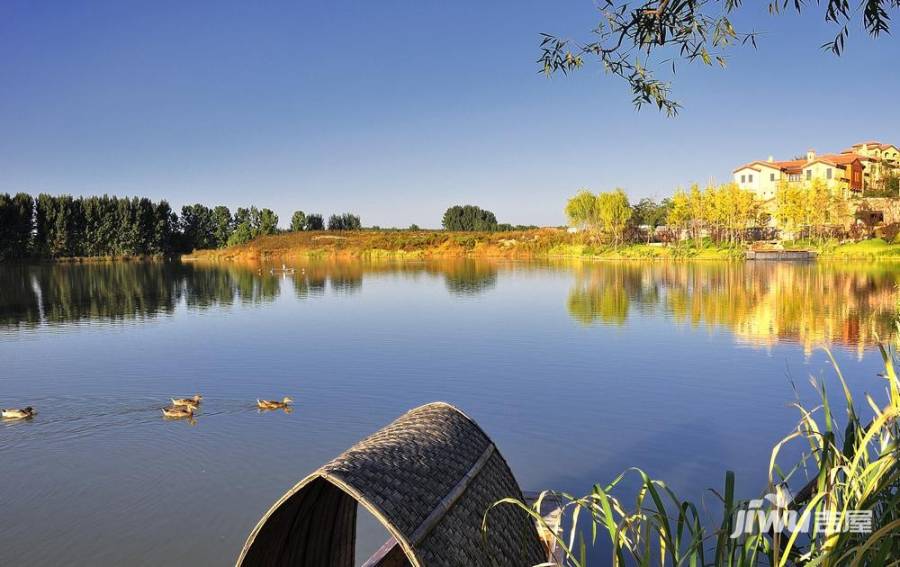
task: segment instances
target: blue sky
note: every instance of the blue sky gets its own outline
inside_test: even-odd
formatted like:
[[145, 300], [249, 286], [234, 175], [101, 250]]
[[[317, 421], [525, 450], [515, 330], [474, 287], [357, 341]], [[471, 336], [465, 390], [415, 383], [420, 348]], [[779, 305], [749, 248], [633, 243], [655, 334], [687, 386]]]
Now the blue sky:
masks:
[[663, 196], [692, 181], [728, 180], [733, 166], [773, 154], [786, 159], [813, 147], [821, 152], [839, 150], [854, 142], [874, 138], [900, 143], [900, 46], [891, 36], [875, 41], [853, 28], [847, 53], [839, 59], [819, 49], [836, 32], [815, 8], [802, 20], [794, 15], [769, 17], [764, 6], [747, 2], [736, 23], [763, 32], [758, 49], [733, 50], [727, 70], [683, 65], [675, 79], [674, 94], [686, 108], [673, 120], [649, 108], [635, 113], [627, 86], [592, 66], [573, 76], [547, 79], [537, 73], [539, 31], [584, 38], [596, 19], [591, 1], [438, 2], [35, 2], [6, 0], [0, 8], [0, 192], [145, 195], [180, 206], [186, 203], [269, 206], [287, 223], [291, 211], [360, 213], [365, 225], [437, 227], [446, 206], [471, 202], [493, 210], [502, 222], [560, 225], [565, 198], [583, 187], [598, 191], [622, 186], [632, 198]]

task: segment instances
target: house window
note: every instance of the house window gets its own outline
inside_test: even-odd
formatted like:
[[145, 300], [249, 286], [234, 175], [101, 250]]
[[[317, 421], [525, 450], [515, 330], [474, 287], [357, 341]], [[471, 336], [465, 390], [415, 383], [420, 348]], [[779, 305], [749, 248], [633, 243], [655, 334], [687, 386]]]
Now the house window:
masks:
[[775, 175], [774, 173], [770, 173], [770, 181], [775, 181]]
[[830, 180], [831, 178], [832, 180], [832, 169], [830, 168], [829, 167], [826, 171], [826, 178]]
[[748, 182], [751, 183], [753, 182], [753, 175], [751, 174], [749, 175], [748, 176]]
[[741, 175], [741, 183], [745, 183], [746, 181], [746, 177], [745, 175]]
[[811, 169], [807, 169], [806, 172], [806, 180], [810, 180], [812, 176], [812, 171]]

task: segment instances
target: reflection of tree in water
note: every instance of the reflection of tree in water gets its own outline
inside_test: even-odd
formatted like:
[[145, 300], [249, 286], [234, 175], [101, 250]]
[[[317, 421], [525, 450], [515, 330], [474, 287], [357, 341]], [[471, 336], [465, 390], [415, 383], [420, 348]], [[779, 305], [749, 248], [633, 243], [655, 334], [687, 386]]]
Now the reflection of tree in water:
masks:
[[586, 324], [598, 321], [621, 324], [627, 319], [629, 307], [637, 306], [643, 312], [662, 311], [676, 321], [692, 325], [725, 326], [741, 340], [760, 345], [772, 345], [782, 341], [800, 342], [807, 350], [818, 344], [835, 343], [863, 348], [874, 343], [877, 336], [884, 340], [893, 337], [896, 315], [896, 286], [900, 277], [900, 271], [884, 265], [847, 266], [823, 263], [696, 263], [602, 264], [575, 267], [575, 283], [569, 294], [568, 307], [573, 318]]
[[295, 263], [294, 285], [297, 298], [304, 298], [322, 294], [328, 284], [333, 292], [340, 294], [356, 293], [363, 288], [364, 275], [391, 274], [416, 279], [423, 275], [441, 277], [445, 280], [448, 291], [454, 294], [472, 294], [487, 290], [496, 285], [497, 267], [492, 263], [456, 259], [415, 262], [392, 260], [367, 260], [318, 259]]
[[482, 293], [495, 287], [497, 280], [497, 267], [491, 263], [466, 260], [431, 265], [431, 269], [435, 269], [436, 265], [443, 272], [445, 279], [445, 285], [450, 293], [456, 295], [473, 295]]
[[175, 264], [130, 262], [109, 262], [111, 263], [45, 265], [34, 268], [32, 273], [40, 292], [40, 302], [45, 322], [56, 323], [92, 319], [118, 320], [125, 318], [151, 317], [159, 313], [172, 313], [179, 298], [181, 290], [173, 284], [181, 268]]
[[290, 277], [293, 281], [294, 290], [297, 298], [302, 299], [324, 295], [329, 283], [332, 290], [338, 294], [351, 294], [361, 290], [363, 283], [363, 274], [368, 270], [360, 261], [352, 261], [327, 259], [307, 262], [294, 266], [295, 272]]
[[114, 321], [146, 318], [173, 312], [182, 299], [189, 310], [228, 306], [237, 303], [255, 305], [270, 302], [279, 296], [283, 280], [291, 280], [297, 298], [323, 296], [328, 286], [337, 294], [355, 293], [362, 288], [364, 272], [396, 272], [424, 273], [432, 269], [421, 265], [399, 267], [395, 264], [366, 264], [356, 261], [316, 261], [300, 267], [292, 274], [272, 274], [268, 265], [232, 263], [224, 264], [142, 262], [120, 262], [73, 264], [5, 265], [0, 272], [0, 325], [7, 327], [44, 322], [52, 324], [97, 319]]
[[338, 262], [331, 265], [328, 274], [331, 288], [335, 293], [349, 295], [357, 292], [361, 290], [363, 283], [363, 266], [359, 263]]
[[643, 310], [656, 304], [659, 300], [659, 293], [654, 281], [645, 281], [640, 271], [627, 264], [615, 264], [592, 270], [576, 270], [576, 282], [570, 291], [568, 299], [568, 309], [573, 318], [586, 325], [597, 321], [609, 324], [622, 325], [627, 319], [632, 302]]
[[623, 288], [612, 286], [610, 287], [576, 287], [571, 290], [568, 300], [568, 309], [574, 318], [584, 324], [590, 324], [598, 321], [619, 325], [623, 324], [627, 319], [629, 307], [629, 299]]
[[296, 297], [300, 299], [324, 295], [327, 280], [324, 276], [320, 277], [304, 274], [296, 274], [292, 277]]
[[231, 275], [236, 285], [236, 294], [242, 303], [247, 304], [257, 304], [271, 301], [277, 298], [280, 292], [280, 278], [263, 270], [262, 273], [256, 273], [251, 270], [236, 268], [232, 268]]
[[187, 306], [193, 308], [206, 308], [216, 306], [225, 306], [233, 304], [236, 294], [235, 279], [229, 271], [224, 269], [199, 269], [191, 267], [191, 276], [183, 278], [183, 293]]
[[12, 264], [0, 267], [0, 326], [18, 326], [22, 324], [33, 324], [40, 321], [40, 312], [38, 308], [38, 298], [33, 284], [31, 272], [24, 266]]
[[79, 264], [51, 264], [32, 266], [6, 266], [0, 272], [0, 325], [15, 325], [23, 323], [36, 324], [42, 321], [52, 324], [94, 319], [111, 320], [140, 319], [173, 312], [182, 297], [189, 308], [205, 308], [232, 304], [237, 300], [252, 303], [271, 301], [279, 295], [279, 280], [270, 276], [263, 277], [251, 269], [233, 266], [227, 268], [163, 262], [111, 262]]
[[[687, 263], [579, 264], [572, 268], [576, 277], [567, 302], [570, 315], [581, 323], [623, 324], [629, 317], [641, 313], [662, 314], [681, 324], [727, 327], [740, 340], [759, 345], [771, 345], [786, 341], [798, 342], [808, 349], [825, 342], [863, 347], [893, 337], [899, 269], [874, 263], [860, 266], [819, 263]], [[283, 280], [291, 280], [297, 298], [322, 296], [329, 286], [337, 293], [354, 293], [362, 288], [365, 274], [400, 274], [414, 278], [424, 275], [443, 279], [449, 292], [456, 295], [476, 294], [495, 287], [498, 277], [497, 265], [487, 261], [445, 260], [416, 263], [340, 261], [306, 262], [293, 274], [281, 276], [257, 265], [225, 264], [187, 264], [152, 262], [122, 262], [83, 264], [4, 265], [0, 272], [0, 325], [7, 327], [98, 319], [111, 320], [140, 319], [173, 312], [182, 300], [189, 310], [236, 304], [264, 304], [278, 298]]]

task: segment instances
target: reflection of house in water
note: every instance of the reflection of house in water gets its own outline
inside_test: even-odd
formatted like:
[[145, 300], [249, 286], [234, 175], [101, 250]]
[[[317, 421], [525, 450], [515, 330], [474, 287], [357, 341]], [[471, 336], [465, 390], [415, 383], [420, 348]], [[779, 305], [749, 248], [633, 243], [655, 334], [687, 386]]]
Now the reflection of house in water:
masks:
[[825, 265], [803, 267], [779, 265], [767, 267], [770, 277], [765, 290], [745, 317], [735, 323], [734, 332], [738, 338], [757, 345], [768, 346], [787, 341], [801, 344], [807, 354], [818, 345], [836, 345], [853, 348], [861, 355], [865, 348], [892, 336], [896, 309], [895, 276], [867, 272], [865, 266], [858, 271], [848, 271]]
[[694, 326], [722, 327], [730, 330], [739, 341], [767, 348], [784, 342], [800, 344], [807, 353], [819, 345], [835, 345], [858, 349], [860, 353], [880, 340], [888, 340], [893, 336], [897, 297], [895, 287], [900, 276], [899, 271], [873, 265], [850, 267], [828, 264], [687, 263], [683, 264], [610, 264], [575, 267], [576, 278], [567, 301], [571, 317], [584, 324], [605, 323], [624, 324], [634, 308], [644, 312], [661, 310], [677, 322]]

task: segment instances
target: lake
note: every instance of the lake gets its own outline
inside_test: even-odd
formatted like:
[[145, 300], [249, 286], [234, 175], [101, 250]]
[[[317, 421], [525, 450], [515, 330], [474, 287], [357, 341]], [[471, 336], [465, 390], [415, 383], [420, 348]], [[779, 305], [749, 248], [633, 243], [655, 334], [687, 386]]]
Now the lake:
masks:
[[[121, 263], [0, 266], [0, 407], [35, 406], [39, 415], [27, 422], [0, 422], [0, 554], [2, 563], [42, 565], [232, 564], [250, 530], [275, 500], [301, 478], [412, 407], [439, 399], [459, 406], [491, 435], [525, 490], [552, 488], [580, 494], [635, 465], [666, 481], [683, 496], [697, 498], [722, 485], [725, 469], [736, 471], [738, 496], [754, 497], [764, 490], [771, 447], [794, 427], [798, 414], [789, 402], [815, 400], [810, 374], [837, 388], [822, 345], [829, 345], [856, 393], [883, 391], [876, 341], [893, 338], [900, 265], [826, 263], [602, 263], [449, 260], [417, 263], [297, 261], [294, 275], [273, 275], [267, 265], [209, 265], [166, 263]], [[203, 409], [194, 422], [164, 420], [159, 412], [170, 396], [204, 395]], [[294, 412], [257, 412], [255, 399], [294, 397]], [[370, 525], [361, 530], [362, 546], [379, 545], [383, 534]]]

